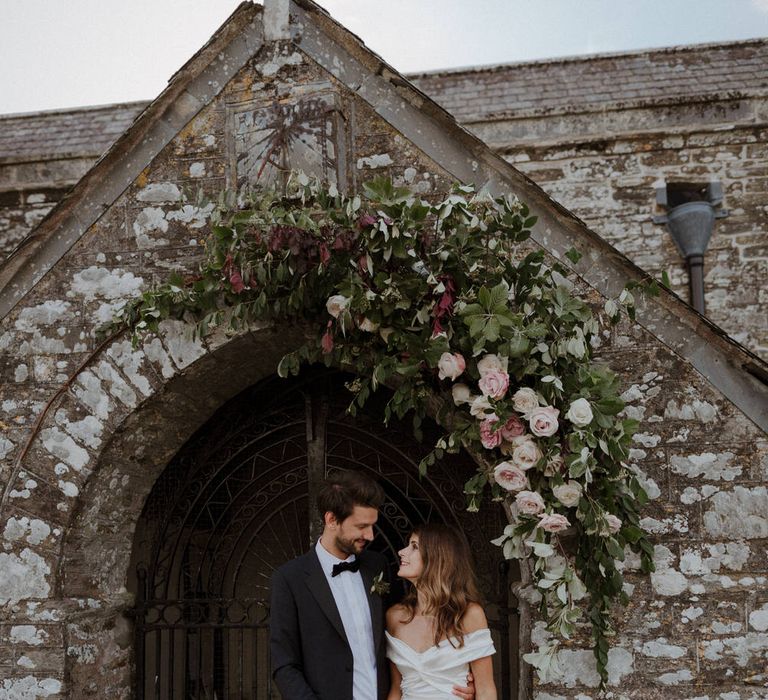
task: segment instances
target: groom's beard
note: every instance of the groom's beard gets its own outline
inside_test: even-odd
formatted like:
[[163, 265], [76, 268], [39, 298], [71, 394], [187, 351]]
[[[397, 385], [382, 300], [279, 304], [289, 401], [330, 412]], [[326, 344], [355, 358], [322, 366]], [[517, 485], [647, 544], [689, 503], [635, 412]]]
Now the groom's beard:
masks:
[[365, 539], [361, 538], [353, 539], [345, 539], [338, 536], [335, 539], [335, 544], [337, 548], [348, 556], [360, 554], [368, 543]]

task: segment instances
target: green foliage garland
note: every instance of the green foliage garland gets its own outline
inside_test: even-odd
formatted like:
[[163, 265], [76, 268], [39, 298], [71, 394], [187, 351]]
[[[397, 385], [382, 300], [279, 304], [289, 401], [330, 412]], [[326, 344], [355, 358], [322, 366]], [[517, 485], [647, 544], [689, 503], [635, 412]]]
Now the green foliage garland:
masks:
[[[465, 487], [469, 510], [477, 510], [486, 489], [507, 506], [512, 520], [496, 541], [506, 557], [531, 560], [533, 595], [552, 635], [569, 639], [584, 608], [587, 612], [599, 675], [605, 685], [611, 606], [626, 599], [618, 564], [627, 546], [640, 554], [642, 571], [652, 571], [652, 547], [639, 524], [638, 510], [648, 499], [634, 472], [625, 464], [636, 422], [618, 417], [623, 407], [615, 375], [591, 361], [592, 341], [600, 326], [589, 307], [570, 291], [566, 267], [546, 264], [543, 252], [525, 244], [535, 220], [517, 199], [490, 196], [461, 185], [435, 205], [381, 178], [364, 186], [364, 196], [348, 196], [300, 175], [291, 178], [285, 193], [263, 191], [235, 201], [223, 195], [215, 212], [199, 274], [185, 279], [178, 275], [127, 304], [116, 323], [130, 327], [135, 333], [156, 332], [162, 319], [192, 319], [200, 336], [225, 323], [234, 330], [259, 322], [305, 322], [317, 328], [317, 335], [283, 358], [277, 371], [283, 376], [298, 372], [303, 362], [320, 362], [354, 369], [352, 414], [380, 384], [394, 389], [385, 417], [411, 415], [417, 436], [423, 419], [438, 403], [437, 419], [448, 431], [419, 467], [425, 472], [449, 452], [466, 448], [481, 466]], [[546, 680], [554, 670], [557, 641], [526, 657]], [[614, 317], [618, 307], [610, 300], [605, 310]]]

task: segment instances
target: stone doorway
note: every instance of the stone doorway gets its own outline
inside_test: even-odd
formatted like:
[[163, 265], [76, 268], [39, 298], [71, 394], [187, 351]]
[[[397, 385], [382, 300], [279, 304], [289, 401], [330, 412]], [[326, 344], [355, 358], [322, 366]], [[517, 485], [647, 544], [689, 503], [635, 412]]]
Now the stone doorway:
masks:
[[269, 673], [269, 579], [274, 568], [305, 551], [319, 534], [320, 518], [314, 507], [314, 493], [327, 472], [350, 469], [367, 471], [384, 486], [389, 500], [381, 510], [374, 547], [394, 562], [396, 553], [415, 524], [428, 521], [448, 522], [462, 528], [474, 548], [478, 573], [498, 651], [495, 663], [500, 697], [511, 697], [517, 674], [517, 615], [509, 589], [509, 568], [489, 540], [504, 528], [501, 508], [487, 507], [478, 514], [467, 514], [462, 486], [475, 470], [467, 455], [453, 455], [420, 479], [417, 465], [436, 437], [436, 426], [427, 426], [423, 445], [414, 439], [409, 423], [382, 425], [384, 391], [354, 418], [345, 413], [351, 397], [344, 384], [354, 378], [333, 370], [314, 368], [289, 381], [271, 376], [233, 398], [188, 441], [156, 481], [137, 525], [129, 584], [135, 595], [135, 695], [140, 699], [206, 698], [219, 700], [280, 698]]

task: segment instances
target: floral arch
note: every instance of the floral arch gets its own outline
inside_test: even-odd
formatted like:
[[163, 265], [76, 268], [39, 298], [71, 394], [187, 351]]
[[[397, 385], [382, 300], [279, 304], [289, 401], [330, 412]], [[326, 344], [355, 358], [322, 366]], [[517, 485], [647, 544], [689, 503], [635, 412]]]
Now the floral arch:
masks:
[[[381, 384], [394, 389], [385, 416], [411, 417], [417, 437], [424, 416], [434, 414], [446, 432], [420, 466], [421, 471], [434, 466], [445, 453], [467, 448], [478, 464], [477, 473], [465, 486], [469, 510], [476, 509], [485, 488], [506, 508], [510, 523], [495, 541], [508, 557], [530, 562], [531, 594], [556, 641], [525, 658], [545, 677], [554, 670], [558, 639], [573, 637], [583, 610], [590, 625], [598, 672], [606, 683], [612, 605], [626, 600], [619, 568], [626, 546], [639, 553], [643, 572], [652, 571], [652, 547], [639, 525], [639, 509], [648, 498], [626, 459], [636, 422], [622, 418], [617, 377], [592, 361], [592, 341], [600, 329], [600, 319], [575, 295], [565, 265], [547, 262], [544, 252], [526, 242], [535, 222], [524, 203], [458, 186], [442, 201], [428, 202], [384, 179], [363, 186], [363, 195], [348, 196], [300, 175], [293, 175], [284, 192], [266, 191], [237, 197], [221, 195], [198, 275], [183, 278], [177, 275], [126, 305], [114, 325], [140, 334], [157, 331], [163, 319], [189, 320], [200, 337], [222, 327], [237, 332], [263, 322], [291, 322], [317, 329], [298, 348], [283, 357], [277, 370], [284, 376], [297, 373], [302, 363], [319, 361], [352, 369], [359, 378], [351, 384], [350, 412], [354, 413]], [[609, 322], [618, 316], [619, 306], [610, 299], [604, 308]], [[625, 292], [621, 301], [631, 305], [631, 295]]]

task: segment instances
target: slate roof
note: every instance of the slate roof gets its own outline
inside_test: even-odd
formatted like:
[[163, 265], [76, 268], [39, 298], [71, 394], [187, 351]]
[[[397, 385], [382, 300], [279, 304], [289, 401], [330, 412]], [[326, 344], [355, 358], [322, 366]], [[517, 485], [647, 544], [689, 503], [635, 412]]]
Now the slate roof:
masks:
[[44, 160], [64, 157], [83, 156], [99, 157], [129, 126], [148, 103], [143, 101], [129, 103], [60, 110], [4, 115], [0, 115], [0, 161]]
[[582, 111], [611, 104], [674, 102], [768, 92], [768, 38], [745, 41], [685, 46], [626, 53], [607, 54], [441, 71], [409, 75], [409, 79], [462, 122], [502, 118], [513, 114]]
[[[632, 52], [565, 58], [412, 74], [407, 76], [414, 84], [452, 114], [461, 123], [496, 119], [519, 114], [583, 111], [609, 105], [672, 101], [684, 101], [768, 92], [768, 38], [755, 40], [687, 46]], [[41, 159], [75, 155], [99, 157], [122, 134], [149, 102], [134, 102], [124, 104], [0, 116], [0, 160]]]

